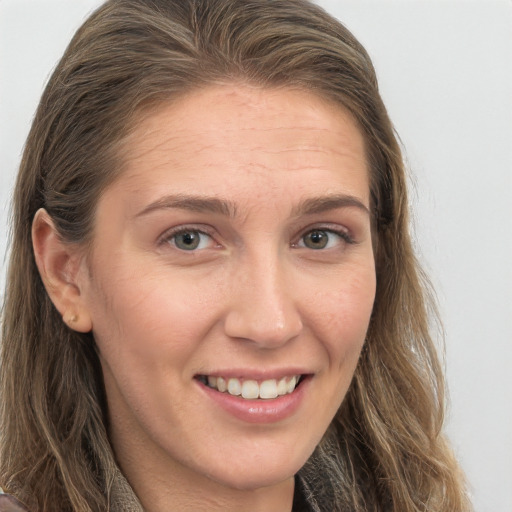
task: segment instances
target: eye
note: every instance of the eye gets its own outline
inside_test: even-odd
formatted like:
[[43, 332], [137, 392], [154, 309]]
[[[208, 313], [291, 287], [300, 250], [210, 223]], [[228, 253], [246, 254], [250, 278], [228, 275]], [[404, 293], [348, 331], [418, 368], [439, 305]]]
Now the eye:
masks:
[[322, 229], [314, 229], [304, 234], [298, 242], [297, 246], [315, 250], [330, 249], [335, 247], [342, 243], [353, 243], [353, 242], [349, 235], [345, 232], [336, 232], [332, 230]]
[[184, 229], [170, 234], [165, 237], [165, 241], [179, 249], [185, 251], [192, 251], [205, 249], [212, 245], [213, 241], [210, 235], [201, 231], [192, 229]]

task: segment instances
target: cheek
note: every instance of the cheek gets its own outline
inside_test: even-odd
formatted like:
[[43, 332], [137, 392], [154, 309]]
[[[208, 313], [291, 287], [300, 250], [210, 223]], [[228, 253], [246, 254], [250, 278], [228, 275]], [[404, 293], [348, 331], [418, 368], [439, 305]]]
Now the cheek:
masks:
[[94, 332], [100, 350], [105, 358], [112, 360], [112, 364], [131, 365], [158, 365], [167, 359], [165, 355], [171, 356], [173, 360], [178, 361], [194, 349], [208, 329], [213, 316], [212, 299], [197, 283], [181, 280], [175, 277], [166, 280], [165, 274], [158, 277], [147, 271], [145, 273], [135, 270], [123, 273], [119, 267], [97, 278], [102, 284], [100, 289], [96, 289], [92, 301]]
[[339, 286], [333, 284], [333, 288], [325, 293], [317, 295], [315, 311], [317, 312], [315, 322], [322, 333], [321, 339], [325, 340], [325, 347], [329, 355], [332, 364], [340, 368], [350, 366], [355, 368], [360, 352], [364, 343], [374, 303], [376, 282], [374, 269], [370, 265], [368, 268], [346, 273], [340, 280]]

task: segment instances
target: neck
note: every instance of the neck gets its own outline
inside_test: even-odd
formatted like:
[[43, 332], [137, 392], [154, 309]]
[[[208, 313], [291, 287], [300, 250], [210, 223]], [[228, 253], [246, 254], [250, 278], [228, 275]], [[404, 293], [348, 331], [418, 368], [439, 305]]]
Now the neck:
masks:
[[173, 509], [182, 512], [196, 512], [200, 510], [207, 510], [211, 512], [291, 512], [293, 497], [293, 478], [276, 486], [254, 490], [227, 490], [219, 487], [214, 482], [200, 488], [177, 488], [174, 482], [170, 486], [167, 482], [165, 487], [159, 482], [153, 482], [142, 490], [141, 503], [146, 512], [168, 512]]
[[213, 512], [291, 512], [293, 504], [294, 486], [294, 476], [290, 477], [283, 481], [270, 485], [240, 489], [212, 479], [205, 475], [199, 474], [186, 466], [162, 456], [161, 450], [148, 449], [147, 445], [142, 449], [137, 449], [137, 443], [132, 443], [128, 436], [114, 436], [113, 445], [117, 460], [121, 470], [140, 502], [144, 512], [168, 512], [172, 510], [183, 512], [196, 512], [201, 509]]
[[187, 471], [175, 472], [163, 472], [152, 464], [141, 464], [139, 459], [138, 469], [133, 465], [122, 464], [121, 468], [128, 481], [135, 492], [145, 512], [168, 512], [173, 509], [182, 512], [196, 512], [200, 510], [207, 510], [211, 512], [291, 512], [292, 508], [294, 489], [294, 477], [273, 485], [254, 489], [236, 489], [210, 479], [207, 477], [199, 478], [195, 475], [187, 475]]

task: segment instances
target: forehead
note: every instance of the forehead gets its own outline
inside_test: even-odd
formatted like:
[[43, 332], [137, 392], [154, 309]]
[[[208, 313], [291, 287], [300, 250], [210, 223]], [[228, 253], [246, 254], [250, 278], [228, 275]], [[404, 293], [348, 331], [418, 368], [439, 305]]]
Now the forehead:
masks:
[[170, 186], [187, 183], [197, 186], [207, 182], [220, 188], [224, 185], [236, 183], [252, 187], [263, 180], [270, 184], [281, 179], [312, 179], [318, 186], [329, 189], [333, 180], [356, 190], [346, 191], [360, 196], [368, 204], [368, 175], [363, 137], [354, 119], [344, 108], [307, 91], [288, 89], [269, 89], [240, 85], [219, 85], [193, 92], [176, 101], [161, 105], [141, 118], [123, 144], [124, 169], [120, 178], [126, 188], [140, 189], [143, 182], [145, 190], [161, 186], [164, 181]]

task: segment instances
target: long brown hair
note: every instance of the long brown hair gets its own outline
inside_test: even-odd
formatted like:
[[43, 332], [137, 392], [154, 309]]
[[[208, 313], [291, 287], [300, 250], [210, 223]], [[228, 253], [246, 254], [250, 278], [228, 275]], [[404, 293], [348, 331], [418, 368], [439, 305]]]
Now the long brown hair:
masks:
[[239, 81], [265, 87], [295, 87], [329, 99], [351, 111], [365, 138], [370, 174], [377, 281], [376, 300], [366, 341], [350, 390], [326, 435], [299, 475], [308, 493], [314, 493], [323, 511], [469, 511], [462, 476], [441, 431], [445, 398], [442, 371], [430, 332], [437, 320], [426, 282], [413, 253], [408, 230], [408, 213], [404, 166], [393, 128], [379, 94], [375, 72], [366, 51], [345, 27], [308, 0], [110, 0], [94, 13], [77, 32], [46, 87], [28, 137], [15, 189], [10, 262], [3, 315], [0, 390], [0, 484], [32, 503], [35, 510], [107, 511], [114, 470], [107, 430], [102, 376], [92, 334], [79, 334], [67, 328], [46, 293], [35, 264], [31, 241], [31, 224], [36, 211], [44, 207], [51, 216], [61, 237], [70, 243], [86, 244], [90, 241], [97, 199], [122, 168], [122, 142], [140, 115], [162, 103], [209, 84]]

